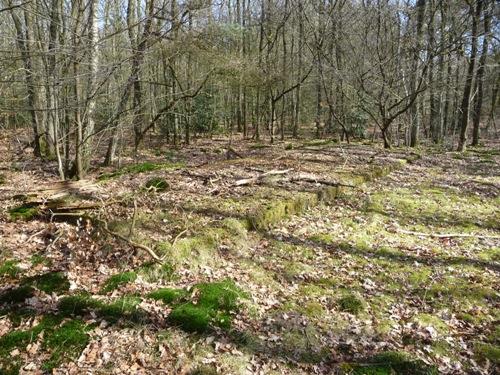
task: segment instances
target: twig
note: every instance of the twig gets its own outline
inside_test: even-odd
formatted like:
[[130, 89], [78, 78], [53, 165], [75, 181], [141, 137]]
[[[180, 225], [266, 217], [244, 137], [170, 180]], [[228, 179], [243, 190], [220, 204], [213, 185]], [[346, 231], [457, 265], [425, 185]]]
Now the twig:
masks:
[[56, 238], [48, 245], [45, 251], [47, 251], [56, 244], [57, 241], [62, 237], [63, 233], [64, 232], [59, 230], [57, 232], [56, 230], [56, 234], [60, 231], [60, 232]]
[[397, 229], [396, 231], [400, 233], [405, 234], [420, 236], [438, 238], [447, 238], [456, 237], [469, 238], [492, 239], [500, 239], [500, 236], [494, 236], [474, 234], [465, 234], [457, 233], [443, 234], [429, 233], [417, 232], [405, 230]]
[[174, 247], [177, 241], [182, 235], [188, 231], [188, 229], [186, 229], [182, 231], [177, 235], [172, 243], [172, 247]]
[[36, 232], [29, 237], [26, 241], [26, 242], [30, 242], [32, 239], [45, 231], [45, 229], [43, 229], [41, 230]]

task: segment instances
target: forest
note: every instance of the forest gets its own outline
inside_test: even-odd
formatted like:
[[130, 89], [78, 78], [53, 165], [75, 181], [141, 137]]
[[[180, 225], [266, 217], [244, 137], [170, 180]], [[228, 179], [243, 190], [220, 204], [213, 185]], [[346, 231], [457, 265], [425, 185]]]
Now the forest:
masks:
[[500, 373], [500, 133], [497, 125], [500, 108], [500, 4], [491, 0], [0, 0], [0, 374], [330, 374], [473, 374], [486, 375]]

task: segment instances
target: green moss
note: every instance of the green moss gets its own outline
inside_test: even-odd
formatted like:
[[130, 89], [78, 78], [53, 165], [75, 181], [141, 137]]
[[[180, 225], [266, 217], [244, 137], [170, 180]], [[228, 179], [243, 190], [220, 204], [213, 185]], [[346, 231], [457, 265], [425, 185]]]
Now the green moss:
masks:
[[147, 295], [148, 297], [156, 300], [160, 300], [167, 304], [178, 301], [183, 298], [187, 295], [186, 291], [182, 289], [162, 288], [151, 292]]
[[300, 310], [307, 316], [311, 318], [320, 318], [325, 315], [325, 310], [323, 306], [319, 303], [310, 301], [304, 304], [304, 305]]
[[389, 375], [393, 374], [404, 375], [436, 375], [439, 373], [436, 367], [427, 365], [421, 360], [417, 358], [412, 358], [408, 353], [389, 351], [378, 354], [366, 361], [367, 363], [363, 365], [359, 365], [355, 364], [348, 367], [348, 373], [359, 375]]
[[[196, 298], [191, 302], [183, 303], [175, 306], [168, 318], [171, 323], [180, 327], [189, 332], [204, 332], [212, 325], [218, 326], [226, 329], [230, 327], [231, 321], [231, 311], [238, 311], [238, 302], [239, 298], [243, 298], [247, 295], [230, 280], [227, 280], [219, 282], [198, 284], [194, 286], [192, 294]], [[168, 292], [169, 298], [171, 297], [171, 292]]]
[[88, 294], [81, 293], [76, 295], [63, 297], [58, 304], [58, 308], [59, 312], [65, 316], [76, 315], [82, 315], [88, 310], [99, 306], [99, 302], [95, 300]]
[[300, 262], [292, 261], [288, 261], [283, 264], [283, 275], [287, 281], [292, 281], [296, 279], [301, 277], [300, 276], [306, 273], [313, 271], [313, 269], [310, 265]]
[[0, 338], [0, 355], [4, 356], [5, 355], [15, 348], [20, 348], [27, 345], [31, 341], [36, 338], [32, 331], [13, 331], [6, 334]]
[[474, 350], [476, 357], [481, 361], [488, 360], [496, 365], [500, 364], [500, 346], [487, 343], [476, 343], [474, 346]]
[[494, 248], [482, 250], [479, 254], [479, 258], [483, 260], [489, 261], [500, 262], [500, 248], [498, 247], [494, 247]]
[[310, 240], [314, 242], [322, 243], [326, 244], [330, 244], [334, 242], [334, 239], [332, 235], [327, 233], [319, 233], [310, 236], [309, 239]]
[[123, 319], [130, 321], [140, 321], [144, 316], [143, 312], [137, 308], [141, 301], [140, 297], [132, 295], [126, 295], [108, 303], [94, 299], [88, 294], [84, 293], [65, 297], [60, 300], [58, 306], [59, 311], [62, 316], [81, 316], [88, 311], [92, 311], [97, 315], [109, 321], [114, 322]]
[[158, 177], [154, 177], [150, 179], [145, 183], [145, 188], [149, 190], [162, 191], [168, 190], [170, 186], [169, 184], [164, 178]]
[[196, 305], [192, 303], [186, 303], [173, 309], [168, 318], [171, 323], [178, 326], [188, 332], [197, 332], [201, 333], [207, 330], [212, 320], [214, 311], [208, 307]]
[[408, 276], [408, 280], [412, 286], [416, 287], [421, 285], [424, 284], [428, 283], [432, 274], [432, 269], [429, 267], [422, 267], [410, 272]]
[[107, 279], [102, 289], [101, 288], [101, 293], [107, 293], [112, 291], [116, 289], [122, 285], [130, 283], [136, 280], [137, 276], [136, 272], [131, 271], [127, 271], [129, 272], [125, 272], [114, 275]]
[[442, 334], [443, 334], [449, 331], [449, 327], [447, 325], [443, 320], [438, 317], [434, 315], [423, 313], [422, 314], [418, 314], [413, 318], [415, 322], [416, 322], [423, 326], [432, 326], [438, 332]]
[[4, 174], [0, 174], [0, 185], [1, 185], [5, 184], [6, 180], [6, 178]]
[[19, 261], [13, 260], [8, 260], [0, 264], [0, 276], [6, 276], [15, 277], [20, 271], [19, 267], [17, 266], [18, 262]]
[[64, 323], [59, 327], [47, 333], [44, 337], [42, 346], [47, 349], [50, 349], [51, 355], [47, 362], [44, 363], [42, 367], [45, 371], [50, 371], [64, 361], [64, 360], [76, 358], [82, 351], [86, 347], [89, 340], [89, 336], [86, 332], [88, 328], [85, 323], [79, 320], [72, 320]]
[[228, 311], [233, 310], [237, 308], [237, 303], [239, 298], [245, 298], [247, 295], [240, 288], [236, 286], [234, 282], [230, 280], [226, 280], [221, 282], [197, 284], [194, 288], [200, 291], [198, 302], [201, 305], [209, 307], [214, 309]]
[[222, 228], [226, 229], [229, 233], [231, 235], [236, 237], [240, 239], [246, 240], [248, 236], [247, 227], [245, 222], [243, 221], [232, 218], [227, 218], [222, 221]]
[[8, 355], [10, 351], [16, 348], [22, 349], [29, 343], [36, 340], [37, 336], [43, 331], [47, 331], [51, 330], [55, 326], [60, 323], [61, 319], [52, 315], [48, 315], [43, 318], [39, 324], [28, 330], [18, 330], [12, 331], [1, 337], [0, 338], [0, 357], [4, 357]]
[[49, 293], [62, 293], [68, 290], [70, 286], [70, 284], [66, 276], [61, 272], [50, 272], [43, 274], [24, 279], [22, 283], [27, 285], [31, 285], [42, 291]]
[[48, 266], [49, 266], [52, 264], [51, 260], [42, 255], [38, 254], [33, 254], [30, 259], [31, 262], [33, 266], [36, 266], [42, 264]]
[[345, 311], [353, 314], [357, 314], [364, 310], [364, 302], [358, 297], [352, 294], [349, 294], [342, 297], [337, 301], [340, 309], [343, 311]]
[[15, 221], [17, 220], [21, 220], [28, 221], [34, 218], [38, 213], [38, 208], [35, 206], [31, 204], [23, 204], [23, 205], [15, 207], [9, 210], [9, 213], [11, 220]]
[[0, 294], [0, 304], [9, 303], [20, 303], [25, 301], [25, 299], [30, 298], [34, 295], [34, 290], [32, 286], [28, 285], [24, 285], [11, 289], [5, 291]]
[[500, 218], [497, 208], [500, 203], [500, 198], [486, 199], [471, 195], [459, 194], [449, 189], [439, 189], [421, 186], [416, 189], [401, 188], [381, 191], [371, 196], [371, 201], [368, 207], [368, 211], [380, 213], [386, 215], [397, 216], [402, 223], [411, 225], [420, 224], [426, 226], [430, 224], [438, 226], [446, 226], [448, 231], [453, 231], [449, 225], [456, 227], [455, 231], [469, 232], [476, 231], [481, 227], [486, 228], [497, 229]]
[[249, 225], [252, 229], [259, 230], [266, 230], [283, 219], [291, 215], [300, 213], [304, 211], [308, 208], [316, 205], [318, 201], [318, 197], [314, 194], [306, 193], [297, 193], [293, 198], [287, 199], [278, 199], [262, 208], [258, 208], [248, 216]]
[[141, 298], [136, 296], [124, 296], [110, 303], [103, 303], [101, 302], [97, 304], [97, 313], [101, 316], [110, 321], [115, 321], [121, 318], [125, 318], [133, 321], [137, 321], [141, 319], [143, 315], [141, 311], [136, 308], [141, 303]]
[[334, 186], [336, 187], [330, 187], [324, 188], [318, 191], [317, 193], [318, 201], [325, 203], [331, 203], [335, 200], [343, 195], [343, 191], [342, 187], [338, 186]]

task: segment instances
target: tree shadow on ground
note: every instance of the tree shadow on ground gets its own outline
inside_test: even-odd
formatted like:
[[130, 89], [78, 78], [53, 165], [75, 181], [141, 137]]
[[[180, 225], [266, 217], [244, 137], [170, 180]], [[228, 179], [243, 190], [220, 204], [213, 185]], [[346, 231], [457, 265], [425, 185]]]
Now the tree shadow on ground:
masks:
[[464, 265], [477, 267], [491, 270], [496, 272], [500, 272], [500, 264], [494, 262], [490, 262], [478, 259], [473, 259], [465, 257], [449, 256], [444, 257], [442, 256], [430, 257], [419, 255], [415, 255], [387, 252], [380, 252], [359, 248], [348, 243], [344, 242], [337, 244], [330, 244], [301, 239], [295, 236], [279, 236], [263, 232], [262, 234], [266, 239], [287, 243], [294, 245], [315, 248], [320, 248], [332, 254], [339, 254], [346, 253], [358, 255], [370, 258], [385, 259], [394, 261], [398, 263], [402, 263], [411, 265], [417, 262], [424, 265], [431, 266], [449, 266]]

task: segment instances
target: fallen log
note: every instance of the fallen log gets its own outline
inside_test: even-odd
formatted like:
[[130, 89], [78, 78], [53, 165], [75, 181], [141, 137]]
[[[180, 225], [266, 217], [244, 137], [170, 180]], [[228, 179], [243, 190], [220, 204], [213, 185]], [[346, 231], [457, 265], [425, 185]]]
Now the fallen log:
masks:
[[357, 186], [354, 185], [341, 183], [342, 182], [328, 180], [319, 178], [315, 178], [307, 176], [299, 175], [295, 177], [293, 177], [289, 180], [292, 182], [296, 182], [300, 181], [319, 184], [329, 186], [336, 186], [349, 187], [353, 188]]
[[254, 177], [237, 180], [234, 184], [234, 186], [244, 186], [254, 184], [259, 182], [263, 180], [264, 178], [275, 175], [283, 175], [288, 173], [292, 171], [294, 169], [287, 169], [285, 170], [273, 170], [266, 172]]

